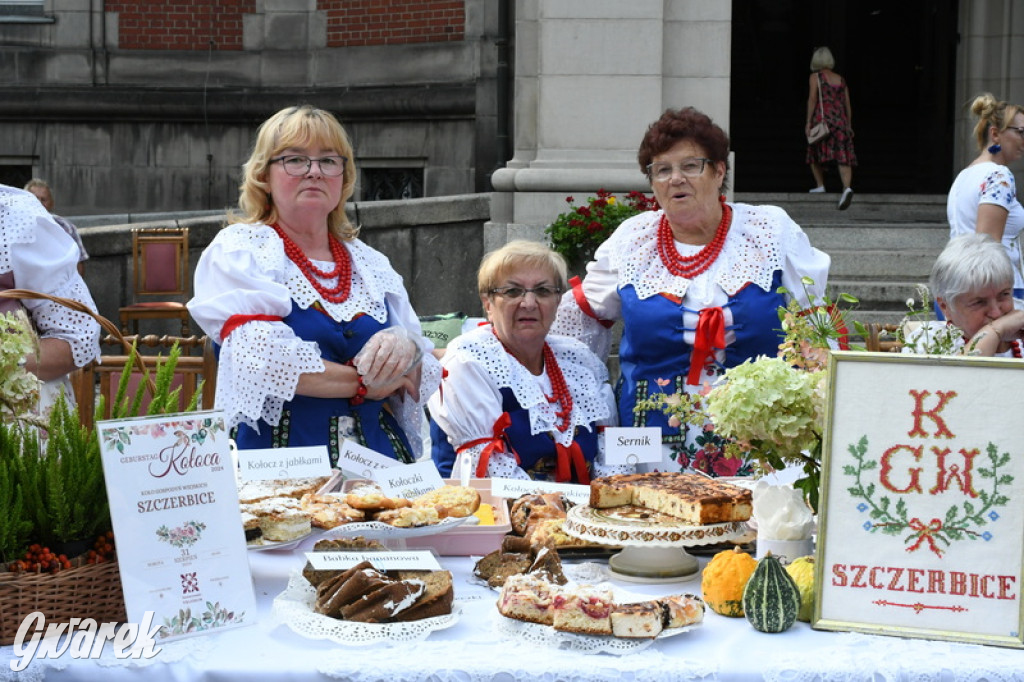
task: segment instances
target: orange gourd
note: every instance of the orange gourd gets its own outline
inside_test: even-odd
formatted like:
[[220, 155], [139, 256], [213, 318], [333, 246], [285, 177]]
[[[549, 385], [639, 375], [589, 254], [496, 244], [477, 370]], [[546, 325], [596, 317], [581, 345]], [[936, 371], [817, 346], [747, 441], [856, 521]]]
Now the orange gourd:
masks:
[[702, 592], [705, 603], [718, 614], [730, 617], [744, 617], [744, 612], [742, 602], [743, 594], [747, 583], [757, 566], [757, 560], [747, 553], [736, 547], [732, 550], [727, 550], [717, 553], [705, 568], [702, 577]]

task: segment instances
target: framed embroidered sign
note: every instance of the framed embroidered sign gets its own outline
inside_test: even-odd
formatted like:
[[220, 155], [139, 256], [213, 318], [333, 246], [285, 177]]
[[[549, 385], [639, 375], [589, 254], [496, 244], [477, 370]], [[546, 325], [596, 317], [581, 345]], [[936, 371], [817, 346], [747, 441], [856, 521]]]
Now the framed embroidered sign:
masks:
[[837, 351], [830, 362], [816, 572], [819, 595], [812, 624], [816, 628], [948, 640], [1024, 648], [1024, 613], [1021, 596], [1024, 561], [1024, 370], [1020, 360], [966, 357], [959, 358]]

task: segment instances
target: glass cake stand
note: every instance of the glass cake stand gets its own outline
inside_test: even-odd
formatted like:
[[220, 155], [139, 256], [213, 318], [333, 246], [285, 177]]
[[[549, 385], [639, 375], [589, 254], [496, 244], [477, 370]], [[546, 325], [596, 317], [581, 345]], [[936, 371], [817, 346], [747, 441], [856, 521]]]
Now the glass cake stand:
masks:
[[647, 508], [629, 506], [601, 509], [581, 505], [570, 508], [563, 528], [567, 534], [592, 543], [624, 547], [609, 559], [609, 568], [615, 576], [627, 581], [648, 583], [677, 582], [692, 579], [699, 575], [698, 560], [687, 552], [685, 548], [740, 540], [750, 532], [744, 521], [739, 521], [697, 526], [683, 524], [676, 518], [653, 512]]

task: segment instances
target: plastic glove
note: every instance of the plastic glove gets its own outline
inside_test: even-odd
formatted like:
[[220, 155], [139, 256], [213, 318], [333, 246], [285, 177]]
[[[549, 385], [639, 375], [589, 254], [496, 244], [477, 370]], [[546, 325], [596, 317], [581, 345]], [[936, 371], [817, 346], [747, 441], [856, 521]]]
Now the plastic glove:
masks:
[[419, 363], [422, 357], [422, 349], [415, 341], [412, 334], [401, 327], [390, 327], [373, 334], [354, 359], [354, 366], [362, 377], [365, 385], [370, 387], [392, 383], [407, 373]]

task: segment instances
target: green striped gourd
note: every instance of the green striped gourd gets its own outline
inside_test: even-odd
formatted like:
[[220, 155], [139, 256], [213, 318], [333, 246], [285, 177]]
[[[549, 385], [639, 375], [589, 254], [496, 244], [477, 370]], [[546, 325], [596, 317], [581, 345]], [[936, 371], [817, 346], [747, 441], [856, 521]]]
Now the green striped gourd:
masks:
[[795, 623], [801, 604], [799, 589], [793, 579], [774, 556], [768, 553], [758, 564], [744, 590], [742, 602], [745, 615], [754, 628], [762, 632], [773, 633], [783, 632]]

